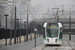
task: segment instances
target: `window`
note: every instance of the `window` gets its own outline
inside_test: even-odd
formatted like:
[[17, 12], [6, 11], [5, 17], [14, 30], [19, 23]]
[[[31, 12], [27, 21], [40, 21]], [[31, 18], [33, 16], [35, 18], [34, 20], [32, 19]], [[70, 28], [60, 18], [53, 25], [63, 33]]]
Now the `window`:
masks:
[[58, 37], [58, 27], [57, 29], [55, 28], [56, 29], [52, 28], [49, 29], [48, 27], [47, 32], [47, 37], [52, 37], [50, 38], [57, 37]]

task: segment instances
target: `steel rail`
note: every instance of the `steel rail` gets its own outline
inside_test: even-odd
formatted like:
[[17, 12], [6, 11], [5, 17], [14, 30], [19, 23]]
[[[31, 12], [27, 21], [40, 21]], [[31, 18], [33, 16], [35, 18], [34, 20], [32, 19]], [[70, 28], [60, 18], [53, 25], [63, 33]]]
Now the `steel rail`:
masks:
[[72, 48], [71, 43], [70, 45], [69, 41], [67, 41], [69, 45], [72, 49], [72, 50], [75, 50], [74, 48]]

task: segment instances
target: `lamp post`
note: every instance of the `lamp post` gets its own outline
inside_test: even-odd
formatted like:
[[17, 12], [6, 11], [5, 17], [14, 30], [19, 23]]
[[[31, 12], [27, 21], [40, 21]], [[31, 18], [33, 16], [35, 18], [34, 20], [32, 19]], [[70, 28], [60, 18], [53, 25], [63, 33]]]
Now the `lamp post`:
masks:
[[32, 40], [32, 23], [30, 23], [30, 34], [31, 32], [30, 36], [30, 40]]
[[27, 26], [26, 35], [27, 35], [26, 39], [28, 42], [28, 1], [27, 4]]
[[14, 9], [13, 7], [14, 11], [13, 10], [14, 15], [15, 19], [14, 18], [15, 22], [14, 25], [15, 23], [14, 28], [14, 44], [16, 44], [16, 0], [13, 0], [13, 5]]
[[16, 44], [16, 5], [15, 7], [15, 24], [14, 28], [15, 26], [14, 35], [14, 44]]
[[26, 39], [28, 42], [28, 12], [27, 14], [27, 29], [26, 33], [27, 35], [27, 39]]
[[19, 39], [19, 43], [21, 43], [21, 15], [20, 17], [20, 34], [18, 35], [20, 35]]
[[5, 21], [6, 19], [6, 31], [5, 36], [6, 34], [5, 39], [5, 45], [7, 45], [7, 17], [9, 15], [3, 15], [6, 17]]
[[12, 43], [12, 15], [11, 17], [11, 24], [10, 35], [10, 40], [9, 45], [13, 44]]
[[36, 46], [36, 36], [37, 28], [34, 28], [35, 34], [35, 48]]
[[[19, 19], [15, 19], [17, 20], [17, 26], [16, 24], [17, 30], [17, 34], [20, 26], [19, 25]], [[18, 33], [17, 35], [17, 44], [18, 42]]]
[[70, 30], [69, 35], [69, 40], [71, 40], [71, 8], [69, 9], [70, 11], [69, 22], [69, 32]]
[[[19, 29], [20, 30], [19, 35], [19, 43], [21, 43], [21, 21], [19, 22], [20, 19], [16, 19], [17, 21], [17, 29]], [[17, 38], [17, 44], [18, 42], [18, 36]]]
[[0, 29], [1, 27], [1, 16], [0, 18]]
[[[44, 22], [44, 15], [46, 14], [43, 14], [43, 24], [44, 24], [45, 20]], [[42, 25], [42, 26], [43, 26], [43, 25]]]
[[24, 33], [25, 31], [24, 36], [24, 43], [25, 41], [25, 37], [26, 31], [25, 33], [26, 29], [26, 21], [24, 21], [24, 31], [25, 29]]

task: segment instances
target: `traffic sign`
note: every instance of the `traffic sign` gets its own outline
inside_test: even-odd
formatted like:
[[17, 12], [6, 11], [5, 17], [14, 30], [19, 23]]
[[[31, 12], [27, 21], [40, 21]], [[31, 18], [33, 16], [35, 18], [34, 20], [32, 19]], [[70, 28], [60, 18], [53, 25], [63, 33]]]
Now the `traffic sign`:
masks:
[[34, 28], [34, 31], [37, 31], [37, 28]]

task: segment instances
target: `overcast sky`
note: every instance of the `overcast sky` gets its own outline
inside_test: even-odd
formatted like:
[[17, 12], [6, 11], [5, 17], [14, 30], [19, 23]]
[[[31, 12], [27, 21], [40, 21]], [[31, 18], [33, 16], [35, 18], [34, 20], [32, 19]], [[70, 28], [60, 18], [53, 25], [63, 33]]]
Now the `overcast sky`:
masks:
[[[31, 0], [31, 7], [33, 7], [36, 8], [36, 10], [33, 11], [34, 12], [33, 15], [32, 15], [29, 17], [30, 19], [29, 20], [35, 19], [35, 18], [42, 18], [43, 16], [41, 12], [41, 10], [43, 10], [43, 12], [45, 12], [46, 13], [48, 11], [48, 8], [49, 8], [51, 14], [52, 13], [53, 14], [52, 8], [59, 7], [60, 8], [60, 10], [62, 9], [62, 5], [64, 5], [64, 10], [69, 10], [69, 8], [72, 8], [74, 4], [75, 5], [75, 0]], [[26, 7], [24, 7], [25, 5], [21, 5], [21, 8], [20, 8], [20, 5], [19, 5], [20, 3], [16, 4], [19, 5], [18, 9], [19, 8], [18, 11], [17, 11], [19, 14], [17, 14], [18, 16], [22, 16], [25, 22], [26, 21], [26, 17], [27, 17], [25, 13], [26, 12], [26, 9], [25, 9]], [[20, 9], [21, 9], [21, 13], [22, 15], [20, 15], [19, 11], [20, 12]], [[41, 9], [41, 10], [37, 10], [37, 9]], [[74, 10], [75, 8], [73, 8]], [[23, 2], [22, 2], [23, 3]], [[75, 6], [74, 6], [75, 7]], [[35, 12], [34, 11], [35, 11]]]
[[55, 7], [56, 4], [57, 6], [60, 5], [74, 5], [75, 4], [75, 0], [31, 0], [32, 7], [33, 6], [39, 5], [46, 6]]
[[70, 7], [72, 7], [72, 5], [75, 5], [75, 0], [31, 0], [31, 6], [34, 7], [40, 6], [41, 8], [45, 9], [49, 8], [52, 9], [54, 7], [62, 7], [60, 6], [64, 5], [64, 8], [67, 9]]

